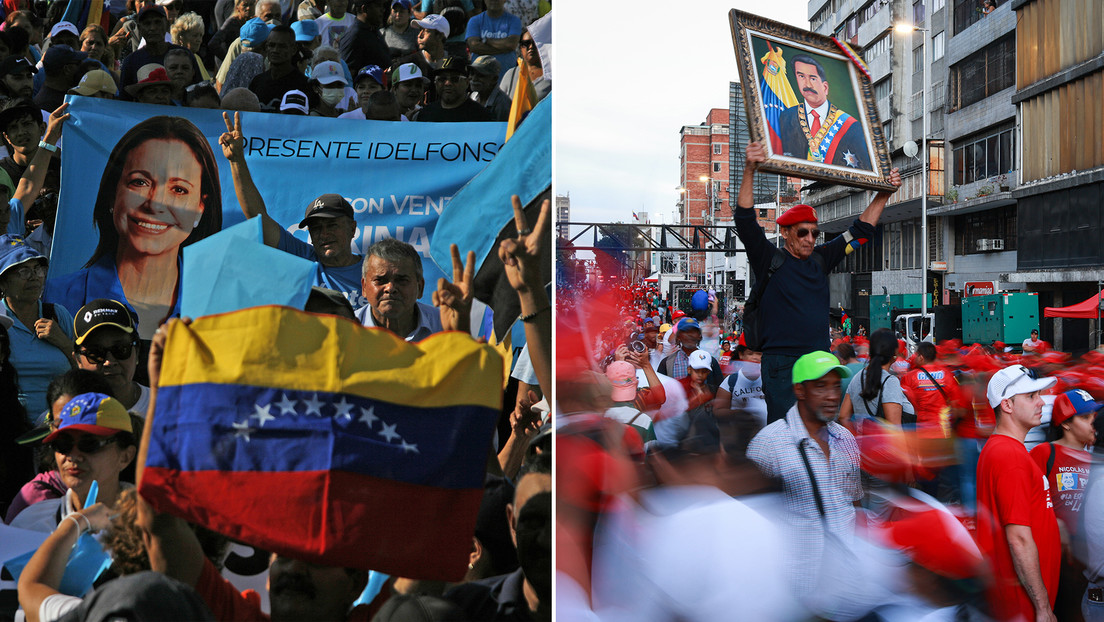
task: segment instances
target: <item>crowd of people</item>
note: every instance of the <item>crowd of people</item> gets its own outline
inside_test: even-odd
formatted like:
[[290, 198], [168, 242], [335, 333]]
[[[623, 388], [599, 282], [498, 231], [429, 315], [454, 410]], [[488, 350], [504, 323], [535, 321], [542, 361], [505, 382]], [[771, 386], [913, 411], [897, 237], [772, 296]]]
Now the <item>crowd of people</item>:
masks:
[[[1051, 349], [1034, 331], [1019, 348], [1002, 344], [922, 343], [912, 352], [889, 328], [862, 335], [830, 326], [826, 274], [848, 249], [869, 239], [887, 194], [880, 194], [851, 230], [828, 241], [818, 240], [816, 209], [801, 204], [777, 217], [785, 248], [769, 248], [741, 194], [736, 223], [758, 281], [739, 332], [730, 332], [715, 291], [701, 288], [680, 306], [647, 281], [596, 287], [579, 296], [573, 288], [559, 289], [557, 327], [557, 610], [572, 619], [611, 620], [822, 619], [847, 620], [1100, 620], [1104, 531], [1099, 512], [1104, 499], [1104, 469], [1097, 449], [1103, 441], [1104, 355], [1094, 349], [1077, 358]], [[745, 187], [761, 158], [761, 145], [749, 145]]]
[[[136, 490], [145, 421], [154, 410], [168, 323], [192, 321], [181, 317], [182, 257], [194, 243], [223, 230], [223, 189], [230, 185], [245, 218], [259, 217], [265, 244], [315, 263], [306, 311], [335, 315], [415, 343], [442, 331], [480, 332], [471, 328], [476, 257], [452, 244], [452, 278], [426, 285], [423, 251], [390, 236], [357, 249], [355, 211], [347, 198], [321, 186], [299, 224], [311, 241], [304, 243], [271, 217], [246, 162], [241, 112], [304, 115], [364, 120], [437, 122], [443, 135], [452, 123], [507, 120], [518, 80], [540, 98], [551, 93], [530, 25], [550, 12], [549, 3], [523, 0], [313, 0], [102, 2], [74, 13], [64, 1], [32, 4], [19, 0], [4, 4], [0, 43], [0, 131], [7, 154], [0, 162], [0, 514], [9, 527], [50, 534], [18, 575], [18, 601], [0, 589], [0, 620], [20, 615], [31, 621], [125, 617], [129, 619], [297, 620], [402, 619], [412, 611], [433, 611], [436, 619], [550, 619], [551, 604], [551, 438], [549, 432], [552, 314], [546, 286], [551, 220], [547, 193], [525, 206], [514, 196], [512, 229], [484, 261], [495, 264], [514, 293], [526, 347], [502, 350], [510, 369], [466, 573], [459, 584], [380, 575], [369, 568], [329, 567], [274, 553], [268, 563], [269, 596], [246, 594], [221, 576], [230, 539], [155, 510]], [[86, 190], [62, 185], [61, 150], [72, 97], [120, 99], [150, 106], [118, 106], [119, 116], [141, 111], [109, 154], [92, 211], [100, 239], [92, 257], [70, 258], [66, 245], [52, 243], [59, 194]], [[62, 579], [72, 550], [90, 533], [112, 562], [90, 590], [73, 591]], [[173, 114], [174, 106], [222, 109], [227, 130], [214, 142], [187, 119]], [[84, 267], [47, 279], [49, 264], [64, 257]], [[219, 177], [219, 158], [229, 165], [231, 180]]]

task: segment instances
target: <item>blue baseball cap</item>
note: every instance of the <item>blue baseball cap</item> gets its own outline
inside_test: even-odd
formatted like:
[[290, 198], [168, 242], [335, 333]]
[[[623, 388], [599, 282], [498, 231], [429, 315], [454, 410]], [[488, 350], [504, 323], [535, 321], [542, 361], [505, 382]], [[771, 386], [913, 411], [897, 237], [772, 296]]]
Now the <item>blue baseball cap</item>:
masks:
[[359, 70], [354, 80], [354, 85], [360, 82], [363, 78], [370, 77], [383, 87], [383, 79], [382, 69], [376, 65], [367, 65]]
[[99, 436], [112, 436], [120, 432], [133, 432], [130, 416], [123, 405], [115, 399], [100, 393], [85, 393], [72, 398], [59, 412], [55, 431], [45, 437], [43, 443], [50, 443], [64, 430], [75, 430]]
[[47, 258], [34, 248], [27, 245], [21, 236], [10, 234], [0, 235], [0, 276], [10, 268], [20, 264], [39, 259], [46, 263]]
[[709, 306], [709, 297], [707, 292], [703, 290], [699, 290], [693, 294], [691, 300], [691, 306], [696, 311], [706, 310]]
[[74, 50], [71, 46], [65, 45], [52, 45], [46, 52], [43, 57], [42, 62], [44, 67], [61, 67], [73, 64], [78, 64], [88, 57], [87, 53]]
[[243, 44], [249, 44], [253, 46], [263, 43], [267, 40], [271, 27], [261, 19], [256, 17], [249, 20], [242, 25], [239, 32], [240, 38]]
[[702, 330], [699, 324], [696, 319], [690, 318], [684, 318], [680, 320], [676, 326], [676, 329], [680, 331], [689, 329]]
[[399, 5], [409, 11], [412, 10], [413, 5], [410, 0], [395, 0], [391, 3], [391, 7], [394, 7], [395, 5]]
[[299, 20], [292, 24], [292, 28], [295, 33], [295, 40], [298, 42], [310, 42], [320, 34], [316, 20]]
[[1089, 393], [1080, 389], [1074, 389], [1065, 392], [1057, 397], [1053, 405], [1051, 421], [1052, 425], [1057, 426], [1074, 416], [1094, 413], [1104, 407], [1104, 403], [1095, 401]]

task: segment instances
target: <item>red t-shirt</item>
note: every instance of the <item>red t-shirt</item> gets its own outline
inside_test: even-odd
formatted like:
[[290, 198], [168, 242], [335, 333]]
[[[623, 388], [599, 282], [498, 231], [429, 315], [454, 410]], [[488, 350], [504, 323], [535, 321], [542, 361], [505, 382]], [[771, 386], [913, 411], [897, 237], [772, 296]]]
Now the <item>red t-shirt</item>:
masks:
[[1016, 574], [1004, 528], [1011, 524], [1029, 526], [1037, 549], [1041, 573], [1052, 608], [1055, 602], [1061, 558], [1060, 537], [1047, 482], [1042, 471], [1031, 458], [1022, 442], [1005, 435], [992, 435], [982, 451], [977, 466], [977, 539], [979, 547], [989, 560], [994, 574], [994, 583], [989, 592], [990, 604], [998, 620], [1011, 620], [1018, 616], [1030, 621], [1034, 619], [1034, 608]]
[[[916, 411], [918, 436], [925, 438], [949, 438], [951, 434], [952, 418], [952, 408], [960, 407], [962, 402], [957, 382], [949, 369], [939, 365], [930, 365], [925, 368], [928, 373], [918, 369], [911, 370], [901, 380], [901, 387]], [[942, 393], [936, 386], [936, 381], [942, 389]]]
[[989, 437], [995, 424], [995, 416], [993, 408], [989, 405], [986, 395], [987, 379], [985, 383], [971, 385], [969, 392], [960, 388], [965, 398], [970, 400], [965, 416], [961, 417], [954, 426], [954, 430], [957, 436], [964, 438], [980, 439]]
[[[1055, 513], [1065, 524], [1071, 536], [1077, 533], [1083, 495], [1088, 481], [1092, 455], [1088, 451], [1072, 449], [1056, 444], [1042, 443], [1033, 448], [1030, 455], [1035, 462], [1048, 478], [1055, 503]], [[1056, 452], [1050, 473], [1046, 473], [1046, 464], [1050, 457], [1052, 445]]]

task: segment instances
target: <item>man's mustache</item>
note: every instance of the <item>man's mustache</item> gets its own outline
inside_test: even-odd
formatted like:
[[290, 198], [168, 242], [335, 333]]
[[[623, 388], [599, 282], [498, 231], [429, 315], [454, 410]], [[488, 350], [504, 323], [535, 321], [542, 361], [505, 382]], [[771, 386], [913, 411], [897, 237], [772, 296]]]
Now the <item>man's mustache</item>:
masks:
[[817, 94], [819, 93], [815, 90], [810, 88], [805, 88], [802, 93], [806, 93]]

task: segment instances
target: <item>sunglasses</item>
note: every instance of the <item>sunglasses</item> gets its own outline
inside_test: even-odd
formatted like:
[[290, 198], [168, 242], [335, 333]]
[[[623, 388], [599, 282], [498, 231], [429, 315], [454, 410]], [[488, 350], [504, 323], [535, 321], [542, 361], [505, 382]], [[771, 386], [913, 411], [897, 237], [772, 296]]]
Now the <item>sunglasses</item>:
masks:
[[206, 88], [214, 88], [214, 84], [211, 80], [206, 80], [187, 86], [184, 91], [189, 94], [194, 93], [197, 89]]
[[798, 238], [803, 238], [811, 234], [814, 239], [819, 236], [819, 230], [815, 228], [811, 229], [803, 228], [796, 229], [796, 234]]
[[63, 454], [70, 454], [74, 448], [79, 449], [82, 454], [94, 454], [100, 452], [108, 445], [117, 441], [117, 436], [103, 437], [85, 435], [76, 440], [70, 435], [64, 434], [59, 436], [49, 445], [55, 452]]
[[47, 267], [42, 265], [37, 265], [33, 266], [21, 266], [15, 269], [14, 272], [18, 277], [25, 280], [33, 277], [31, 276], [36, 276], [40, 278], [45, 278], [47, 271]]
[[106, 360], [109, 353], [116, 361], [123, 361], [129, 359], [133, 353], [134, 343], [128, 343], [105, 348], [78, 346], [78, 353], [86, 358], [96, 364], [103, 364]]
[[467, 80], [467, 76], [463, 75], [444, 75], [435, 77], [435, 82], [438, 84], [443, 84], [447, 82], [450, 82], [454, 84], [458, 83], [462, 80]]
[[535, 46], [535, 41], [531, 40], [520, 40], [519, 43], [519, 47], [530, 47]]

